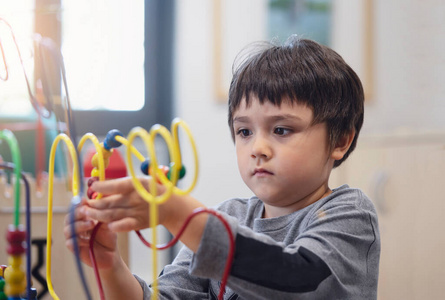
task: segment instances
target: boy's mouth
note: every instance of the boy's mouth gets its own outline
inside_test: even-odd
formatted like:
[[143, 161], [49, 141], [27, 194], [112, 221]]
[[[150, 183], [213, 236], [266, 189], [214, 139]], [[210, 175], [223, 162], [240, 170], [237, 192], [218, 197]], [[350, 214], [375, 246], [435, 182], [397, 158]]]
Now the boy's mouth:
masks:
[[262, 176], [273, 175], [273, 173], [263, 168], [255, 168], [253, 174], [255, 176]]

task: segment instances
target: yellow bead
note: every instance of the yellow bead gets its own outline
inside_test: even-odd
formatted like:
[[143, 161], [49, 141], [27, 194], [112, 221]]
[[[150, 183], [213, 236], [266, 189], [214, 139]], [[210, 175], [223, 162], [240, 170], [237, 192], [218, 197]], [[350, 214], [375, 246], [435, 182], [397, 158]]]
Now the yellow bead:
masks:
[[104, 159], [106, 159], [110, 158], [113, 153], [113, 149], [109, 150], [107, 150], [104, 148], [102, 148], [103, 155]]
[[92, 158], [91, 161], [91, 165], [95, 168], [99, 167], [98, 166], [98, 153], [95, 153]]
[[99, 177], [99, 170], [96, 168], [94, 168], [91, 172], [91, 177]]
[[23, 281], [25, 277], [25, 273], [20, 269], [19, 269], [12, 267], [8, 267], [5, 272], [5, 277], [4, 277], [6, 282], [9, 283], [13, 284], [14, 283], [19, 283]]
[[25, 292], [26, 288], [26, 283], [21, 283], [23, 284], [14, 285], [6, 284], [5, 286], [4, 293], [8, 296], [16, 296], [21, 294]]
[[5, 283], [4, 291], [6, 295], [11, 296], [19, 295], [25, 291], [26, 287], [26, 278], [25, 274], [21, 269], [11, 266], [6, 269], [4, 273]]
[[[22, 261], [23, 261], [21, 256], [9, 256], [8, 261], [9, 265], [16, 268], [20, 267], [22, 265]], [[6, 270], [9, 269], [8, 267]]]
[[[105, 168], [108, 167], [110, 160], [111, 159], [109, 159], [112, 153], [113, 152], [103, 149], [102, 152], [103, 153], [104, 165]], [[99, 166], [99, 161], [98, 157], [99, 157], [98, 153], [95, 153], [92, 158], [91, 161], [91, 163], [94, 168], [98, 168]]]

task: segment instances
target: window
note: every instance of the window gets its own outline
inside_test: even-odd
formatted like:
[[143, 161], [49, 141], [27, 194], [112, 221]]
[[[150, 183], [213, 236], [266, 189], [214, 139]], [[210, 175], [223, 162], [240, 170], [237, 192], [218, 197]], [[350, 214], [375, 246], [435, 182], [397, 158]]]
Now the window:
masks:
[[330, 45], [331, 9], [331, 0], [269, 0], [269, 37], [282, 41], [292, 34], [297, 34], [304, 38], [312, 39], [322, 44], [326, 45]]
[[69, 81], [69, 90], [72, 108], [76, 110], [93, 110], [136, 111], [141, 109], [144, 105], [144, 4], [143, 0], [127, 1], [101, 1], [77, 0], [75, 1], [63, 1], [61, 10], [62, 28], [62, 51]]
[[[36, 49], [33, 49], [33, 32], [37, 33], [52, 40], [63, 55], [69, 96], [78, 137], [88, 131], [100, 136], [115, 128], [121, 130], [124, 135], [135, 126], [150, 128], [154, 123], [169, 124], [171, 120], [173, 89], [172, 63], [173, 51], [173, 30], [174, 0], [136, 0], [128, 2], [116, 0], [108, 1], [102, 0], [96, 1], [78, 0], [74, 1], [52, 0], [40, 0], [14, 1], [0, 0], [2, 11], [0, 16], [11, 21], [23, 54], [33, 95], [39, 82], [35, 74], [41, 74]], [[7, 82], [0, 81], [2, 89], [0, 105], [1, 117], [5, 114], [14, 117], [20, 116], [31, 117], [35, 114], [30, 103], [26, 85], [17, 54], [12, 47], [11, 38], [5, 39], [8, 27], [0, 25], [0, 37], [3, 45], [8, 45], [4, 50], [8, 61], [10, 77]], [[50, 77], [50, 92], [55, 99], [65, 96], [63, 82], [59, 76]], [[6, 71], [3, 63], [0, 62], [0, 76], [4, 77]]]
[[[94, 61], [90, 62], [95, 66], [86, 66], [83, 70], [77, 69], [72, 76], [87, 79], [93, 77], [99, 79], [99, 86], [92, 86], [96, 82], [88, 83], [91, 89], [98, 94], [102, 104], [95, 104], [95, 110], [86, 110], [77, 108], [90, 108], [88, 102], [74, 107], [74, 116], [78, 135], [91, 131], [96, 135], [105, 134], [110, 130], [116, 128], [122, 131], [124, 135], [137, 125], [148, 129], [155, 123], [167, 125], [171, 122], [173, 94], [173, 30], [174, 0], [138, 0], [123, 2], [118, 0], [110, 1], [66, 1], [73, 5], [80, 6], [75, 10], [84, 10], [85, 6], [81, 2], [89, 6], [93, 6], [100, 16], [96, 20], [94, 15], [88, 14], [84, 17], [89, 17], [96, 21], [101, 18], [103, 23], [98, 25], [99, 29], [95, 28], [93, 36], [88, 37], [92, 42], [95, 37], [102, 40], [106, 44], [91, 50], [102, 54], [102, 62]], [[66, 32], [62, 31], [62, 50], [67, 52], [65, 56], [76, 55], [75, 50], [68, 50], [68, 33], [77, 30], [75, 24], [87, 21], [79, 19], [79, 15], [76, 14], [67, 19], [68, 24], [66, 28], [67, 42], [63, 43]], [[78, 96], [82, 99], [82, 86], [73, 83], [73, 98]], [[72, 44], [83, 37], [79, 34], [73, 34]], [[104, 103], [109, 103], [112, 110], [106, 110]], [[112, 91], [115, 85], [119, 86], [116, 92]], [[72, 64], [67, 58], [67, 68]], [[145, 13], [142, 19], [141, 10]], [[88, 50], [84, 53], [88, 58]], [[144, 40], [140, 39], [143, 32]], [[111, 10], [108, 6], [114, 6]]]

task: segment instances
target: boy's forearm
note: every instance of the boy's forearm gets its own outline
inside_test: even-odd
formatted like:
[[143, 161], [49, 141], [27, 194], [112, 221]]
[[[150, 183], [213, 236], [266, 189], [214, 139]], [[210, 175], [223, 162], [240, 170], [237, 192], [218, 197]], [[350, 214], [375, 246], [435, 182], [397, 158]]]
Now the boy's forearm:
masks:
[[100, 271], [100, 274], [106, 300], [137, 299], [143, 300], [143, 293], [142, 288], [139, 283], [133, 275], [120, 256], [116, 259], [116, 263], [113, 268]]
[[[195, 209], [205, 206], [194, 198], [189, 196], [184, 196], [182, 197], [173, 197], [167, 201], [164, 208], [165, 210], [165, 220], [162, 225], [166, 227], [169, 232], [175, 236], [179, 233], [187, 218], [192, 214]], [[198, 249], [207, 221], [209, 215], [202, 213], [193, 217], [180, 238], [181, 242], [185, 244], [191, 250], [196, 253]]]

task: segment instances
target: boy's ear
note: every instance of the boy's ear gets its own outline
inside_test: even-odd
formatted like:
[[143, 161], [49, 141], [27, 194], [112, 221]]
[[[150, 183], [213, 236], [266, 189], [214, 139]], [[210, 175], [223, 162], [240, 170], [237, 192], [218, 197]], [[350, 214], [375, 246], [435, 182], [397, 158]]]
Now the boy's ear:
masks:
[[352, 131], [342, 136], [338, 141], [331, 154], [331, 158], [335, 160], [339, 160], [343, 158], [343, 157], [349, 149], [354, 139], [355, 135], [355, 130], [352, 130]]

